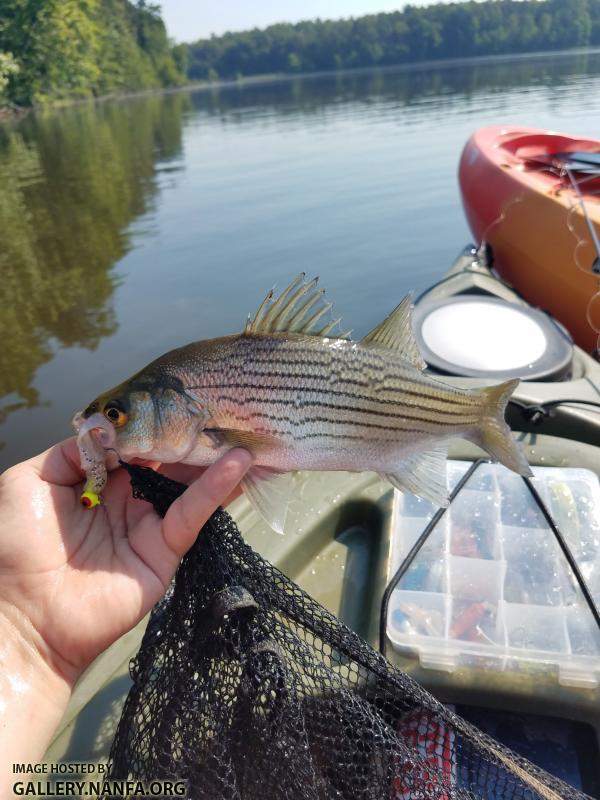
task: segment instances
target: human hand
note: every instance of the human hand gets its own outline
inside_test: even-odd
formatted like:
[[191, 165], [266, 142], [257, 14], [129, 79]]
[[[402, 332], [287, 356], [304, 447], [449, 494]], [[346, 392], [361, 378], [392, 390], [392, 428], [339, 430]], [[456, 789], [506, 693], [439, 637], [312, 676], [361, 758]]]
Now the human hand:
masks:
[[19, 640], [22, 650], [35, 660], [36, 656], [71, 687], [87, 665], [118, 637], [136, 625], [165, 592], [183, 555], [194, 541], [200, 528], [219, 505], [224, 504], [251, 464], [251, 457], [246, 450], [234, 449], [205, 471], [182, 465], [170, 465], [169, 476], [186, 481], [197, 478], [169, 510], [164, 519], [159, 518], [148, 503], [132, 498], [127, 472], [119, 468], [110, 474], [102, 505], [90, 511], [79, 503], [83, 478], [75, 439], [69, 439], [49, 449], [45, 453], [8, 470], [0, 479], [0, 639], [4, 629]]

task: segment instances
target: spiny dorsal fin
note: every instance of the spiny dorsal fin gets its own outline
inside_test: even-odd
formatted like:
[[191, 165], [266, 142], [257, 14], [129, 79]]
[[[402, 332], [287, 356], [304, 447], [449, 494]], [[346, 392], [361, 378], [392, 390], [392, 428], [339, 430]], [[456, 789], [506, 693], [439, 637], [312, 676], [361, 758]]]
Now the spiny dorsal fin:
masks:
[[245, 329], [245, 335], [286, 332], [323, 337], [331, 335], [336, 338], [349, 338], [349, 332], [341, 334], [333, 333], [333, 329], [341, 323], [339, 319], [323, 323], [323, 317], [329, 313], [334, 304], [324, 301], [325, 289], [317, 289], [318, 278], [305, 282], [305, 273], [301, 273], [275, 300], [273, 289], [266, 296], [253, 319], [248, 319]]
[[401, 302], [388, 316], [385, 320], [364, 337], [362, 342], [377, 345], [395, 351], [420, 370], [424, 370], [427, 365], [420, 353], [412, 329], [412, 296], [409, 292]]

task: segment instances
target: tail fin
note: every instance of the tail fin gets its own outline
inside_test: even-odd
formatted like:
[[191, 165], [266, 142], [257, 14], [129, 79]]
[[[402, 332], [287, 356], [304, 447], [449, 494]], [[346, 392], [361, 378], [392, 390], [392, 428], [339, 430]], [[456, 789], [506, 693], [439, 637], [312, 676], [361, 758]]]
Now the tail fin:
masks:
[[499, 385], [481, 389], [482, 407], [482, 415], [479, 425], [472, 433], [469, 438], [488, 453], [494, 459], [520, 475], [531, 476], [532, 472], [522, 449], [513, 438], [511, 431], [504, 418], [505, 411], [508, 399], [519, 383], [519, 379], [513, 379]]

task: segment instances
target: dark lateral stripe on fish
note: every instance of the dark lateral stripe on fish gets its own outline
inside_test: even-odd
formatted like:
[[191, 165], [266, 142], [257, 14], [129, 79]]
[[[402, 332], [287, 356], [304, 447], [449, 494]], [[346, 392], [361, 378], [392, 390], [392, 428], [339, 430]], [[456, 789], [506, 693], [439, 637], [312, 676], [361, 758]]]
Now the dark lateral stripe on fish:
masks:
[[[310, 387], [310, 377], [304, 373], [294, 375], [274, 373], [267, 376], [284, 380], [288, 378], [298, 378], [305, 381], [302, 391], [311, 392], [349, 398], [361, 402], [398, 407], [403, 405], [408, 408], [412, 407], [402, 401], [386, 399], [379, 397], [362, 397], [353, 392], [333, 389], [328, 387], [324, 389], [321, 385]], [[469, 413], [466, 409], [456, 408], [458, 401], [455, 397], [446, 399], [424, 394], [415, 390], [398, 387], [389, 387], [389, 391], [395, 391], [428, 401], [430, 405], [422, 404], [413, 406], [425, 410], [430, 410], [434, 413], [454, 415], [465, 415]], [[273, 384], [264, 385], [249, 381], [225, 383], [221, 381], [217, 384], [203, 384], [184, 387], [186, 391], [191, 391], [203, 389], [231, 389], [235, 390], [244, 389], [255, 390], [259, 389], [263, 392], [270, 392], [293, 391], [290, 387]], [[260, 402], [277, 403], [282, 401], [278, 399], [270, 400], [266, 398]], [[439, 404], [452, 406], [449, 408], [440, 408]], [[463, 405], [471, 406], [474, 404], [468, 402]], [[377, 411], [371, 411], [371, 413], [385, 413]], [[459, 396], [461, 402], [464, 396]]]
[[[295, 428], [313, 424], [323, 423], [335, 426], [345, 425], [357, 428], [378, 429], [385, 431], [431, 433], [429, 429], [420, 429], [413, 426], [393, 424], [380, 424], [357, 419], [346, 419], [335, 417], [310, 415], [303, 419], [296, 419], [287, 415], [283, 415], [272, 412], [253, 411], [249, 416], [243, 416], [233, 412], [232, 416], [237, 420], [246, 423], [258, 419], [267, 419], [276, 422], [283, 422]], [[405, 414], [392, 415], [387, 414], [395, 423], [422, 423], [426, 425], [459, 428], [474, 426], [477, 422], [476, 418], [466, 416], [460, 420], [455, 419], [451, 420]], [[361, 414], [366, 412], [353, 408], [328, 406], [337, 410], [346, 410]], [[284, 405], [293, 405], [293, 401], [286, 401]], [[231, 398], [220, 398], [234, 402]], [[283, 403], [274, 403], [275, 407]]]
[[[340, 419], [332, 419], [329, 417], [311, 417], [307, 419], [298, 420], [285, 416], [261, 412], [256, 412], [248, 417], [235, 417], [240, 421], [249, 422], [257, 418], [264, 418], [274, 422], [284, 422], [295, 428], [297, 428], [318, 423], [326, 423], [332, 425], [349, 425], [355, 428], [377, 429], [389, 432], [393, 431], [404, 432], [408, 432], [429, 433], [431, 431], [418, 429], [413, 427], [384, 425], [375, 423]], [[429, 420], [419, 419], [415, 419], [415, 422], [429, 422]], [[278, 429], [278, 433], [284, 432]]]
[[[326, 377], [321, 374], [311, 374], [306, 364], [303, 365], [299, 364], [298, 367], [305, 367], [298, 372], [273, 370], [272, 365], [270, 370], [258, 371], [253, 367], [245, 372], [244, 376], [249, 378], [252, 377], [261, 381], [266, 378], [278, 378], [286, 380], [290, 379], [309, 380], [318, 380], [325, 383], [329, 376]], [[363, 388], [369, 388], [371, 384], [367, 381], [356, 378], [355, 375], [346, 371], [341, 373], [335, 369], [336, 375], [342, 380], [351, 385]]]
[[[289, 406], [304, 410], [322, 408], [345, 412], [382, 417], [395, 421], [408, 420], [436, 425], [459, 426], [474, 425], [478, 422], [478, 418], [467, 413], [449, 412], [434, 412], [427, 416], [411, 413], [415, 410], [412, 406], [403, 408], [396, 413], [384, 412], [352, 406], [336, 405], [324, 402], [314, 401], [299, 402], [295, 400], [287, 400], [281, 399], [272, 401], [264, 400], [260, 404], [267, 406]], [[305, 421], [312, 422], [322, 421], [334, 424], [352, 424], [356, 425], [367, 424], [355, 419], [351, 420], [343, 420], [336, 417], [310, 417]], [[217, 402], [227, 401], [232, 403], [245, 405], [255, 402], [251, 400], [243, 402], [238, 398], [225, 395], [221, 395], [217, 398]], [[392, 430], [393, 425], [381, 426]], [[261, 412], [253, 412], [256, 416]], [[263, 416], [271, 416], [270, 413]]]
[[315, 364], [327, 365], [338, 359], [340, 354], [349, 364], [354, 358], [359, 358], [362, 364], [368, 366], [380, 366], [388, 360], [388, 351], [374, 350], [370, 348], [355, 347], [360, 343], [339, 340], [342, 346], [340, 350], [335, 351], [329, 347], [308, 347], [289, 342], [283, 347], [278, 343], [274, 346], [253, 347], [248, 350], [243, 350], [233, 355], [231, 360], [243, 363], [273, 363], [274, 358], [279, 363], [293, 363], [294, 358], [304, 365], [309, 360]]
[[[356, 353], [352, 352], [333, 355], [329, 351], [311, 350], [290, 353], [280, 350], [275, 352], [269, 351], [265, 353], [266, 357], [261, 357], [262, 353], [254, 351], [248, 353], [228, 355], [228, 365], [235, 369], [252, 369], [257, 366], [278, 367], [298, 367], [306, 368], [308, 363], [319, 369], [327, 369], [334, 364], [338, 364], [345, 369], [352, 371], [391, 369], [395, 372], [404, 376], [408, 379], [415, 374], [415, 368], [410, 365], [406, 365], [380, 357], [376, 358], [369, 358], [369, 351]], [[211, 371], [221, 372], [220, 365]], [[211, 372], [209, 363], [206, 367]]]
[[[304, 372], [309, 364], [324, 375], [332, 367], [339, 371], [362, 374], [365, 370], [383, 372], [389, 376], [404, 381], [412, 381], [417, 375], [422, 377], [422, 373], [417, 372], [414, 368], [410, 369], [397, 364], [384, 361], [368, 364], [358, 359], [349, 358], [345, 361], [337, 358], [319, 361], [312, 358], [312, 353], [308, 353], [303, 359], [286, 359], [281, 357], [265, 359], [231, 359], [227, 365], [234, 371], [260, 372], [256, 368], [263, 365], [270, 371], [276, 370], [277, 374], [285, 374], [286, 370], [281, 368], [293, 368], [300, 367]], [[222, 370], [208, 368], [207, 373], [222, 374]], [[451, 390], [453, 387], [443, 387]]]
[[[275, 363], [279, 366], [305, 366], [309, 363], [316, 367], [329, 367], [335, 360], [330, 354], [319, 352], [315, 353], [312, 352], [304, 354], [304, 357], [291, 357], [287, 354], [283, 356], [280, 354], [267, 354], [266, 358], [257, 357], [240, 359], [232, 359], [230, 363], [234, 364], [251, 366], [262, 365], [271, 366]], [[375, 366], [374, 364], [364, 366]], [[347, 363], [351, 363], [350, 358]]]
[[[271, 432], [279, 436], [292, 435], [295, 441], [316, 437], [321, 437], [360, 439], [365, 440], [365, 434], [352, 434], [341, 431], [340, 432], [324, 430], [311, 433], [300, 433], [288, 430], [283, 430], [273, 429]], [[388, 434], [393, 433], [423, 435], [432, 434], [431, 430], [418, 428], [406, 427], [388, 428], [384, 426], [372, 425], [363, 425], [360, 424], [351, 426], [356, 430], [365, 429], [371, 430], [375, 429]], [[389, 436], [369, 436], [368, 440], [370, 443], [374, 441], [390, 441]]]
[[[348, 425], [355, 429], [360, 428], [374, 430], [380, 430], [386, 433], [394, 432], [403, 433], [421, 434], [425, 435], [430, 434], [432, 430], [403, 426], [394, 426], [340, 419], [333, 420], [329, 417], [314, 417], [298, 420], [288, 416], [264, 412], [255, 412], [246, 416], [234, 413], [228, 416], [229, 420], [233, 419], [237, 423], [250, 423], [258, 419], [266, 419], [273, 423], [283, 422], [292, 428], [299, 428], [317, 423], [324, 423], [332, 425]], [[275, 425], [271, 425], [261, 429], [253, 429], [257, 432], [286, 436], [291, 434], [295, 440], [299, 440], [319, 436], [337, 438], [362, 438], [350, 434], [322, 431], [311, 434], [301, 434]], [[422, 421], [427, 423], [431, 421], [417, 419], [416, 422]]]
[[[339, 411], [387, 418], [391, 420], [397, 420], [408, 419], [432, 424], [451, 425], [477, 424], [478, 418], [468, 412], [463, 412], [459, 410], [437, 411], [432, 410], [428, 416], [412, 413], [416, 411], [423, 411], [427, 410], [416, 406], [405, 406], [398, 404], [399, 411], [395, 413], [355, 406], [349, 406], [329, 403], [317, 400], [303, 401], [279, 398], [274, 400], [262, 399], [259, 403], [266, 406], [291, 406], [299, 409], [324, 408]], [[216, 397], [217, 402], [227, 401], [231, 403], [242, 405], [254, 403], [254, 399], [243, 400], [236, 396], [222, 394]], [[321, 420], [334, 424], [342, 421], [335, 417], [328, 417]], [[346, 424], [361, 424], [360, 422], [349, 420]], [[317, 421], [310, 417], [310, 421]]]
[[[433, 425], [445, 425], [453, 427], [461, 427], [465, 425], [474, 425], [478, 422], [476, 417], [465, 415], [460, 421], [456, 419], [449, 420], [405, 413], [392, 414], [388, 412], [382, 414], [369, 410], [360, 409], [353, 407], [316, 402], [312, 403], [305, 403], [301, 406], [304, 410], [315, 408], [326, 408], [338, 411], [346, 411], [358, 414], [366, 414], [389, 418], [393, 422], [420, 422]], [[327, 416], [310, 416], [305, 419], [295, 419], [287, 415], [278, 415], [272, 412], [253, 411], [248, 417], [238, 417], [246, 422], [254, 418], [267, 418], [287, 422], [292, 425], [297, 426], [316, 423], [327, 423], [335, 425], [348, 425], [378, 428], [385, 430], [408, 430], [404, 427], [388, 424], [379, 424], [360, 420], [355, 418], [349, 419]], [[282, 405], [297, 406], [294, 401], [282, 401], [270, 403], [276, 406]]]
[[[283, 361], [279, 358], [275, 370], [272, 360], [260, 362], [255, 361], [250, 365], [243, 363], [235, 370], [235, 364], [231, 364], [232, 371], [240, 371], [248, 377], [253, 376], [260, 379], [269, 378], [311, 380], [324, 380], [320, 375], [311, 375], [307, 370], [307, 360], [289, 361]], [[378, 377], [378, 383], [382, 384], [387, 379], [391, 385], [378, 387], [380, 391], [401, 391], [410, 395], [442, 403], [456, 403], [456, 397], [460, 396], [465, 405], [477, 405], [476, 399], [468, 395], [462, 395], [457, 392], [448, 398], [441, 396], [444, 392], [452, 393], [453, 387], [449, 386], [431, 387], [423, 385], [419, 391], [410, 386], [410, 378], [388, 374], [382, 379]], [[370, 379], [358, 378], [359, 368], [343, 365], [341, 369], [333, 368], [339, 379], [351, 385], [363, 388], [370, 388], [372, 384]], [[293, 372], [280, 369], [281, 366], [297, 368], [301, 368], [301, 372]], [[269, 367], [265, 370], [256, 370], [257, 363], [263, 363]], [[332, 370], [332, 365], [330, 361], [322, 365]], [[221, 372], [214, 372], [215, 375], [221, 375]], [[376, 368], [382, 367], [377, 363]]]
[[[307, 364], [328, 369], [332, 367], [337, 358], [332, 358], [330, 351], [317, 348], [307, 348], [305, 344], [287, 341], [284, 348], [280, 342], [266, 339], [246, 353], [241, 353], [230, 362], [243, 369], [251, 371], [258, 364], [264, 364], [273, 369], [274, 359], [277, 366], [302, 367], [304, 376]], [[341, 371], [346, 370], [345, 379], [351, 380], [347, 373], [360, 372], [366, 368], [379, 371], [383, 369], [391, 380], [413, 381], [410, 373], [413, 369], [410, 365], [390, 364], [383, 356], [381, 351], [368, 348], [361, 349], [359, 357], [353, 347], [348, 347], [348, 352], [342, 357], [346, 359]], [[437, 395], [445, 390], [452, 391], [453, 387], [428, 387], [433, 394], [428, 395], [447, 402]], [[466, 396], [466, 404], [477, 404], [477, 398]], [[401, 373], [395, 377], [386, 369], [391, 365], [394, 372]], [[299, 354], [303, 358], [289, 358], [288, 355]], [[339, 340], [345, 345], [358, 344]], [[356, 355], [360, 363], [354, 363]], [[260, 358], [264, 354], [267, 358]], [[356, 382], [368, 385], [361, 381]], [[266, 374], [259, 371], [260, 375]]]
[[[348, 372], [360, 372], [367, 368], [379, 371], [392, 366], [394, 372], [399, 373], [396, 379], [387, 370], [387, 374], [392, 380], [411, 381], [410, 369], [396, 364], [391, 365], [378, 354], [378, 358], [369, 358], [373, 351], [365, 350], [360, 353], [360, 363], [353, 363], [353, 356], [348, 353], [347, 360], [341, 367]], [[329, 353], [318, 350], [305, 351], [305, 357], [293, 359], [282, 357], [282, 351], [278, 350], [275, 357], [276, 366], [295, 367], [300, 367], [306, 370], [307, 364], [317, 367], [331, 368], [337, 359], [333, 359]], [[234, 358], [230, 363], [240, 368], [252, 370], [257, 365], [266, 365], [273, 369], [274, 362], [273, 351], [269, 350], [266, 358], [256, 358], [256, 353], [252, 354], [252, 358], [245, 357], [238, 360]], [[446, 388], [452, 392], [452, 386], [438, 388], [428, 387], [435, 391], [442, 391]], [[260, 372], [261, 375], [266, 373]]]
[[[393, 419], [397, 419], [403, 416], [427, 422], [433, 422], [438, 421], [443, 424], [446, 420], [436, 420], [437, 417], [452, 417], [458, 425], [459, 419], [466, 423], [476, 423], [478, 419], [470, 409], [456, 408], [456, 400], [453, 408], [439, 408], [416, 404], [411, 406], [405, 403], [377, 398], [368, 398], [358, 397], [353, 393], [327, 389], [324, 393], [355, 400], [359, 403], [368, 403], [391, 406], [398, 410], [393, 412], [370, 408], [358, 405], [354, 406], [335, 404], [316, 398], [308, 400], [288, 399], [278, 397], [271, 399], [264, 397], [259, 402], [265, 405], [287, 405], [299, 408], [304, 408], [312, 406], [331, 409], [335, 411], [343, 411], [368, 414]], [[258, 388], [254, 383], [247, 383], [221, 384], [206, 384], [200, 387], [185, 387], [191, 391], [197, 388], [223, 390], [254, 389]], [[217, 398], [217, 403], [226, 400], [232, 402], [242, 404], [249, 402], [256, 402], [252, 399], [247, 401], [235, 395], [220, 394]], [[270, 385], [259, 387], [265, 391], [280, 392], [282, 387]], [[413, 411], [430, 412], [428, 416], [420, 417], [412, 413]], [[306, 393], [311, 392], [310, 387], [306, 387]], [[287, 388], [283, 389], [289, 393], [293, 390]]]
[[[315, 432], [302, 434], [294, 437], [295, 441], [300, 441], [308, 439], [319, 439], [324, 438], [329, 439], [359, 441], [365, 442], [364, 436], [360, 434], [337, 433], [322, 431], [324, 432]], [[371, 439], [369, 440], [369, 444], [379, 441], [384, 443], [389, 444], [389, 439], [384, 437]], [[429, 434], [429, 431], [417, 431], [410, 429], [409, 433], [422, 433]]]

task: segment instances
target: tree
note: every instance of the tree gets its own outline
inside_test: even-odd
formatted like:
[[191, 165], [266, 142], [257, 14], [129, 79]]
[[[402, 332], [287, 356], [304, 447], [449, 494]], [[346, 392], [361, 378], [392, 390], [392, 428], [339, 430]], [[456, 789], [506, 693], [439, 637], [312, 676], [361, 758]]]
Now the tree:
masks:
[[183, 71], [177, 65], [161, 19], [159, 7], [142, 1], [134, 5], [126, 0], [0, 0], [0, 53], [11, 54], [12, 67], [2, 67], [3, 100], [22, 105], [141, 88], [179, 84], [185, 80]]
[[11, 77], [17, 74], [20, 69], [11, 52], [0, 52], [0, 105], [8, 100], [8, 95], [5, 93], [9, 84]]
[[301, 60], [297, 53], [293, 52], [288, 54], [287, 61], [287, 67], [290, 72], [300, 72], [302, 64]]
[[216, 71], [224, 79], [240, 72], [247, 75], [269, 72], [293, 73], [299, 70], [324, 70], [496, 53], [521, 52], [528, 49], [564, 48], [585, 45], [600, 40], [600, 0], [488, 0], [482, 3], [469, 0], [465, 2], [439, 3], [427, 6], [406, 6], [403, 11], [370, 15], [354, 19], [304, 22], [293, 25], [276, 25], [263, 30], [246, 31], [189, 44], [189, 78], [205, 78]]

